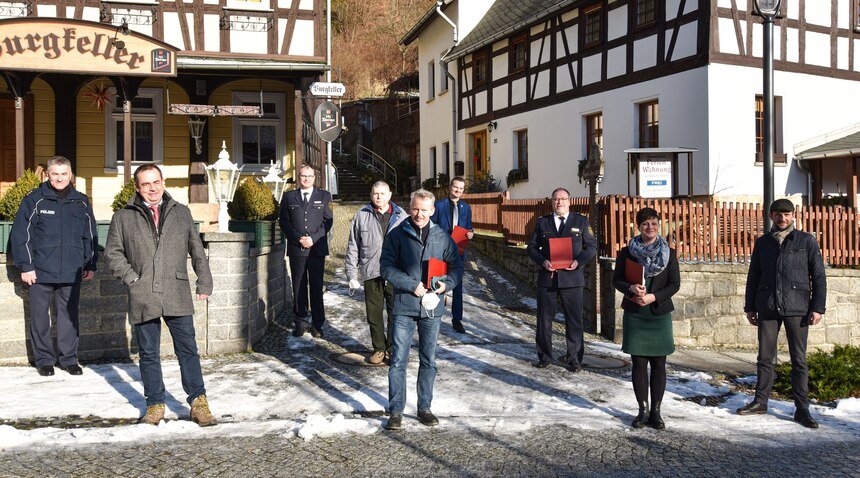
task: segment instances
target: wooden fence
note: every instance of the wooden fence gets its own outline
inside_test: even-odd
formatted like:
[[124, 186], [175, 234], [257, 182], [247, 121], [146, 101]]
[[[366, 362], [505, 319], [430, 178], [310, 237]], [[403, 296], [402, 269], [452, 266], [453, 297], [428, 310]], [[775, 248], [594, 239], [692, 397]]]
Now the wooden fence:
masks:
[[[700, 201], [684, 199], [646, 199], [621, 196], [605, 196], [598, 199], [598, 217], [591, 219], [601, 234], [600, 255], [613, 258], [637, 232], [635, 221], [635, 212], [644, 207], [651, 207], [657, 210], [661, 218], [662, 233], [676, 250], [680, 261], [742, 263], [749, 261], [755, 239], [762, 234], [763, 225], [761, 205], [757, 204]], [[552, 208], [549, 198], [529, 199], [510, 199], [507, 193], [464, 194], [464, 198], [472, 207], [474, 228], [503, 234], [509, 243], [527, 243], [538, 217], [551, 212]], [[856, 210], [835, 206], [806, 206], [797, 209], [796, 225], [800, 229], [814, 234], [821, 248], [824, 261], [830, 265], [843, 266], [860, 265], [860, 242], [858, 238], [858, 219]], [[589, 210], [588, 198], [571, 198], [571, 211], [587, 215]]]

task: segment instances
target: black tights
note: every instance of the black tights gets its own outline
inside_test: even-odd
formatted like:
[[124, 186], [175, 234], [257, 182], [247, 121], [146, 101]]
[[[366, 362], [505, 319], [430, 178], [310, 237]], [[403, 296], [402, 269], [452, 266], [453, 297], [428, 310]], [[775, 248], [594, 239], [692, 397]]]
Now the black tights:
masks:
[[650, 384], [651, 404], [658, 404], [662, 401], [666, 386], [666, 356], [649, 357], [645, 356], [632, 355], [632, 382], [636, 399], [638, 403], [647, 402], [649, 386], [648, 371], [647, 369], [649, 362], [651, 367]]

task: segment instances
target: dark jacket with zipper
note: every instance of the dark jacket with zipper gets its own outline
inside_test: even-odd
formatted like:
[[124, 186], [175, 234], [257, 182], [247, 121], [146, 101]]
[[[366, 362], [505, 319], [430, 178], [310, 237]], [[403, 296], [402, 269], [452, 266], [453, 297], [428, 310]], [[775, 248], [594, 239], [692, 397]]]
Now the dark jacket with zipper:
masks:
[[[463, 263], [456, 245], [451, 237], [439, 227], [430, 222], [428, 227], [430, 227], [426, 241], [422, 241], [415, 230], [410, 219], [405, 219], [385, 237], [380, 258], [380, 268], [382, 277], [393, 285], [395, 290], [393, 311], [394, 315], [417, 317], [427, 317], [428, 315], [421, 305], [421, 299], [413, 293], [423, 280], [422, 276], [426, 271], [426, 263], [432, 257], [447, 263], [447, 276], [444, 282], [446, 291], [451, 291], [462, 281]], [[433, 317], [440, 317], [444, 312], [444, 301], [441, 300], [433, 312]]]
[[36, 271], [36, 282], [42, 284], [74, 283], [81, 281], [83, 270], [95, 271], [98, 254], [97, 228], [89, 198], [72, 187], [64, 199], [45, 181], [23, 199], [15, 217], [10, 237], [12, 254], [15, 266], [24, 272]]
[[[586, 266], [597, 254], [597, 243], [590, 230], [588, 219], [584, 216], [569, 211], [564, 229], [559, 235], [554, 214], [545, 215], [538, 218], [527, 247], [527, 254], [538, 267], [537, 282], [537, 287], [556, 287], [560, 288], [583, 287], [585, 283], [583, 270]], [[572, 270], [558, 269], [553, 272], [547, 271], [543, 266], [543, 262], [550, 259], [550, 238], [569, 237], [572, 242], [572, 256], [578, 263], [577, 269]]]
[[823, 262], [818, 244], [812, 235], [803, 231], [793, 230], [780, 244], [771, 232], [762, 236], [755, 241], [747, 279], [744, 312], [757, 312], [761, 316], [806, 317], [811, 311], [825, 314], [826, 288], [826, 279]]
[[165, 192], [159, 210], [159, 229], [155, 226], [152, 215], [139, 195], [135, 194], [126, 207], [116, 212], [112, 219], [105, 249], [107, 264], [113, 276], [128, 286], [128, 317], [131, 325], [161, 317], [193, 315], [194, 308], [187, 266], [190, 253], [192, 266], [197, 276], [196, 293], [210, 295], [213, 290], [213, 282], [204, 248], [188, 207], [178, 203]]
[[[675, 249], [670, 249], [669, 261], [665, 269], [651, 279], [646, 292], [655, 295], [655, 301], [649, 305], [651, 313], [655, 315], [662, 315], [675, 310], [672, 298], [680, 289], [680, 277], [679, 266]], [[621, 306], [625, 311], [638, 312], [641, 306], [628, 299], [630, 295], [629, 289], [632, 284], [625, 281], [625, 265], [626, 259], [637, 261], [630, 253], [628, 247], [623, 247], [616, 260], [616, 267], [613, 273], [613, 287], [624, 295]]]

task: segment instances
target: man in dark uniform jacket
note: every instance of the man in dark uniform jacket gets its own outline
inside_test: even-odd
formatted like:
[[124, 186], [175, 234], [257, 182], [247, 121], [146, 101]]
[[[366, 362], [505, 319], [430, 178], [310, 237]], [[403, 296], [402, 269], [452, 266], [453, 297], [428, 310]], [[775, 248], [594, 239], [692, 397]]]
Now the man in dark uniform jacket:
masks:
[[[539, 267], [537, 279], [537, 329], [536, 340], [538, 361], [532, 364], [539, 368], [546, 368], [553, 360], [552, 349], [552, 324], [557, 308], [557, 300], [560, 299], [565, 317], [565, 334], [568, 353], [558, 358], [560, 365], [575, 373], [580, 369], [584, 353], [583, 322], [582, 318], [584, 277], [583, 268], [597, 253], [595, 238], [591, 233], [587, 217], [570, 212], [569, 193], [565, 188], [557, 188], [552, 194], [553, 213], [539, 218], [528, 244], [527, 254]], [[570, 237], [572, 244], [573, 261], [568, 268], [554, 268], [551, 263], [549, 246], [550, 238]]]
[[[333, 213], [331, 207], [331, 196], [329, 192], [314, 187], [315, 171], [310, 165], [303, 165], [299, 170], [299, 182], [300, 188], [284, 192], [281, 200], [279, 224], [287, 239], [287, 254], [289, 258], [293, 293], [293, 309], [296, 319], [293, 335], [300, 338], [309, 329], [313, 337], [322, 337], [325, 320], [325, 313], [323, 301], [323, 281], [325, 257], [329, 254], [327, 235], [333, 224]], [[313, 325], [308, 321], [308, 291], [309, 287]]]

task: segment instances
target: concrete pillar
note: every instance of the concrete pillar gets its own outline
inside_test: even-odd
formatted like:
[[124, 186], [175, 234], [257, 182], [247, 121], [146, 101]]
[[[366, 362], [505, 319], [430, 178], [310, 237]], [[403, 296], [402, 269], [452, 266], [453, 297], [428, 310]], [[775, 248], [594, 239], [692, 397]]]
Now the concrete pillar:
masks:
[[213, 278], [214, 292], [207, 301], [207, 323], [206, 351], [201, 351], [201, 355], [212, 355], [250, 351], [252, 345], [249, 333], [249, 304], [251, 281], [249, 258], [250, 246], [254, 239], [254, 233], [220, 233], [215, 232], [202, 234], [204, 244], [208, 251], [209, 263]]

